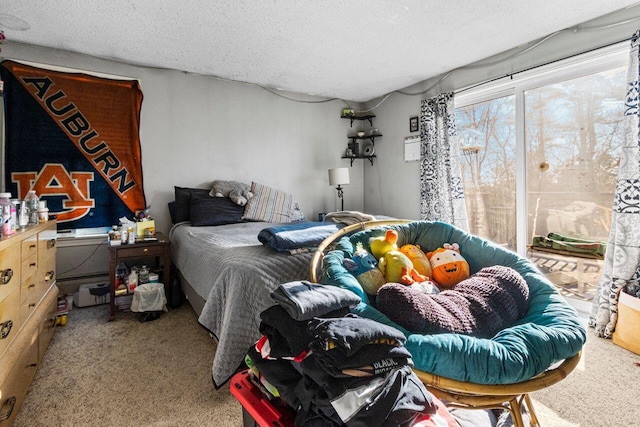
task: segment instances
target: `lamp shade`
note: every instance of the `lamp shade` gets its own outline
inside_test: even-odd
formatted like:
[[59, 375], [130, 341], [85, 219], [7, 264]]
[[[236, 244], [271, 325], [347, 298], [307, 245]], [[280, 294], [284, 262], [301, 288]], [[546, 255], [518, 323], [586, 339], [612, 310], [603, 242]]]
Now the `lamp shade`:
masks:
[[328, 173], [329, 177], [329, 185], [333, 186], [338, 185], [345, 185], [350, 183], [349, 168], [344, 167], [329, 169]]

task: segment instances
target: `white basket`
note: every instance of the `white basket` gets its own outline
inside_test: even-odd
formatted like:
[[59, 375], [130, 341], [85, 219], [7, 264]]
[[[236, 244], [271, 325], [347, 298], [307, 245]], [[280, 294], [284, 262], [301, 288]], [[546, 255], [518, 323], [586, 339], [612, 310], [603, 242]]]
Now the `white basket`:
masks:
[[136, 287], [134, 290], [133, 299], [131, 305], [131, 311], [136, 312], [167, 311], [166, 304], [167, 301], [164, 290], [164, 285], [161, 283], [146, 283]]

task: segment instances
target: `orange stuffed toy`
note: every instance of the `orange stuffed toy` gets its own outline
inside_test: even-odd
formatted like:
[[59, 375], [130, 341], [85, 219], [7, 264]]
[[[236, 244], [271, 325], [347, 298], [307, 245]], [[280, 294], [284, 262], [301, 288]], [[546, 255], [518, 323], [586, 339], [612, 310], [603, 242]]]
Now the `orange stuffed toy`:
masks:
[[469, 278], [470, 274], [468, 263], [460, 253], [459, 245], [457, 243], [451, 244], [446, 243], [441, 247], [426, 254], [431, 264], [432, 270], [432, 279], [438, 284], [441, 289], [450, 289], [463, 280]]
[[412, 262], [414, 269], [420, 274], [427, 277], [432, 277], [432, 267], [430, 262], [425, 253], [421, 249], [419, 245], [405, 244], [399, 250], [407, 256]]

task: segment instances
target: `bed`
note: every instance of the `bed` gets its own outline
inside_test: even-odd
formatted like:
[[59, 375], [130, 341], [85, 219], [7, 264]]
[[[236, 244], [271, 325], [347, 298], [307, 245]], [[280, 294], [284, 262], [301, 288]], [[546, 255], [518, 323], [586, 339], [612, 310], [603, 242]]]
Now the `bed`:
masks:
[[[309, 269], [315, 246], [328, 236], [339, 229], [339, 225], [304, 221], [304, 215], [298, 214], [285, 218], [273, 217], [279, 221], [249, 221], [243, 218], [246, 214], [244, 207], [235, 205], [226, 198], [209, 197], [208, 190], [176, 187], [176, 200], [170, 208], [174, 225], [169, 233], [172, 244], [172, 259], [181, 282], [181, 286], [191, 305], [199, 316], [199, 323], [215, 336], [217, 343], [212, 369], [212, 377], [215, 388], [222, 387], [242, 365], [248, 348], [259, 338], [260, 313], [273, 304], [269, 293], [282, 283], [309, 278]], [[259, 188], [253, 189], [260, 198]]]
[[186, 222], [172, 227], [171, 235], [173, 260], [180, 274], [182, 288], [194, 309], [199, 315], [199, 323], [212, 333], [218, 341], [211, 374], [217, 389], [225, 384], [242, 364], [247, 350], [259, 337], [259, 313], [273, 304], [269, 293], [282, 283], [308, 278], [312, 252], [293, 254], [277, 251], [260, 243], [257, 237], [260, 231], [274, 224], [261, 221], [205, 227], [195, 227]]

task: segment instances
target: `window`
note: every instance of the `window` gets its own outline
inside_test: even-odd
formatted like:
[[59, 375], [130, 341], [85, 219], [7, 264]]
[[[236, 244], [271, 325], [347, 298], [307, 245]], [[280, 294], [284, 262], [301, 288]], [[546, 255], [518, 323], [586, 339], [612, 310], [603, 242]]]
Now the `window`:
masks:
[[565, 239], [605, 242], [608, 237], [621, 143], [623, 139], [622, 121], [628, 47], [619, 45], [523, 73], [508, 80], [489, 84], [456, 96], [456, 116], [460, 149], [463, 155], [462, 168], [470, 231], [532, 259], [553, 282], [566, 288], [568, 292], [584, 299], [591, 299], [601, 271], [601, 261], [556, 251], [538, 251], [533, 243], [552, 233]]

